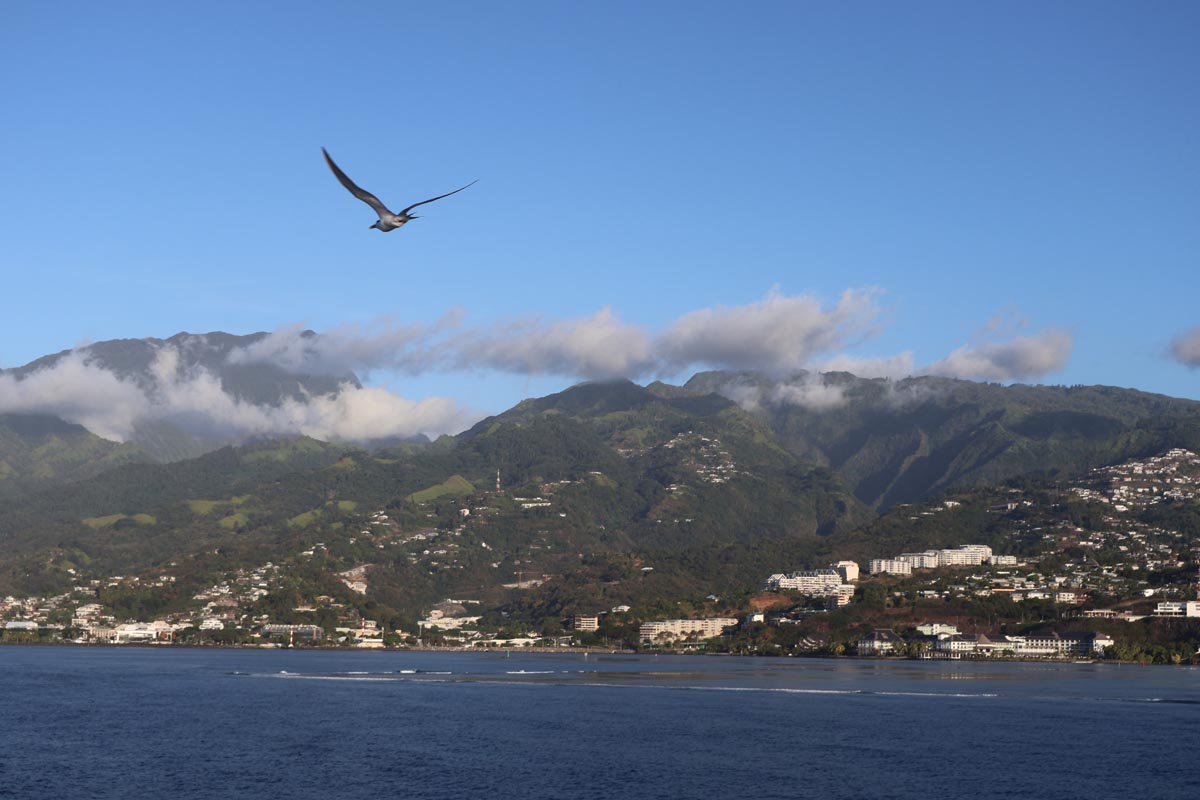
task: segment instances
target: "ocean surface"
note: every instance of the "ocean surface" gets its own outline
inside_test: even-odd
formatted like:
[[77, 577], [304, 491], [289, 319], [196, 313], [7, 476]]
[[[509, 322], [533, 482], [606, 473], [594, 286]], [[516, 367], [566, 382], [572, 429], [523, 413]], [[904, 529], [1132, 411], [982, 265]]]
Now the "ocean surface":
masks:
[[1200, 669], [1074, 664], [1018, 664], [546, 654], [33, 647], [0, 647], [0, 798], [67, 798], [616, 798], [1195, 798], [1200, 790]]

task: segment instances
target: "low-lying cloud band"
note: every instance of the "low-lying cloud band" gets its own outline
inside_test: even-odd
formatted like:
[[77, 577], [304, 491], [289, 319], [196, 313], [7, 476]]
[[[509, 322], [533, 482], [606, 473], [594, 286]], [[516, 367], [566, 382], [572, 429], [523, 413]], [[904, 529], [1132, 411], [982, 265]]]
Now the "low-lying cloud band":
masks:
[[[830, 304], [810, 295], [786, 295], [774, 289], [759, 301], [738, 306], [703, 308], [681, 315], [655, 336], [646, 327], [622, 321], [610, 307], [576, 319], [550, 320], [531, 317], [469, 327], [462, 310], [454, 309], [432, 324], [400, 324], [386, 317], [366, 325], [346, 324], [317, 335], [298, 325], [287, 326], [227, 353], [226, 363], [242, 366], [265, 364], [294, 375], [331, 376], [341, 382], [337, 391], [285, 397], [271, 404], [249, 402], [228, 389], [218, 374], [188, 362], [187, 348], [164, 344], [156, 350], [148, 380], [120, 376], [98, 365], [85, 346], [43, 368], [21, 376], [0, 373], [0, 413], [48, 413], [81, 424], [106, 439], [127, 440], [144, 421], [168, 421], [199, 435], [229, 437], [299, 434], [355, 441], [457, 432], [481, 416], [454, 400], [436, 397], [413, 401], [381, 388], [363, 388], [352, 379], [376, 370], [408, 375], [478, 371], [584, 379], [671, 377], [699, 367], [758, 371], [781, 377], [803, 370], [849, 371], [864, 377], [903, 377], [916, 374], [1003, 381], [1036, 379], [1064, 368], [1074, 345], [1070, 333], [1054, 328], [1000, 342], [961, 347], [925, 367], [915, 367], [911, 352], [877, 358], [856, 357], [843, 352], [875, 336], [884, 310], [878, 289], [851, 289]], [[839, 404], [840, 392], [817, 381], [783, 382], [768, 402], [796, 404], [819, 410]], [[1192, 333], [1176, 342], [1177, 358], [1200, 360], [1200, 334]]]

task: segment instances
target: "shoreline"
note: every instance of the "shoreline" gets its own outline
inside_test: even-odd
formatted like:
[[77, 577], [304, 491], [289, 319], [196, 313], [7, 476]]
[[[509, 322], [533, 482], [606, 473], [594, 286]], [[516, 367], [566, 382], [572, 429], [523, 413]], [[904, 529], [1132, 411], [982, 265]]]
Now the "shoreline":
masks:
[[624, 649], [572, 647], [480, 647], [412, 646], [371, 648], [290, 646], [267, 644], [209, 644], [159, 643], [81, 643], [60, 642], [0, 642], [0, 647], [16, 647], [100, 649], [124, 650], [129, 649], [162, 650], [243, 650], [323, 652], [332, 653], [390, 653], [413, 652], [467, 653], [550, 654], [579, 655], [666, 656], [708, 658], [735, 657], [767, 661], [819, 659], [855, 662], [888, 663], [904, 662], [970, 664], [1016, 664], [1103, 665], [1149, 667], [1196, 667], [1188, 664], [1158, 664], [1148, 661], [1127, 661], [1101, 658], [1091, 659], [1018, 658], [989, 659], [981, 658], [940, 659], [847, 655], [809, 654], [776, 655], [658, 651], [640, 651]]

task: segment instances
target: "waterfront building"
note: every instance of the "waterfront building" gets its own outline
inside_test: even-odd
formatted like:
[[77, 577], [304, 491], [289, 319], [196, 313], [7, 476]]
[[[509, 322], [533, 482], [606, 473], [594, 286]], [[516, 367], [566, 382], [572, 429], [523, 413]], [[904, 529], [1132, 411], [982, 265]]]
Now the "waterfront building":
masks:
[[439, 628], [445, 630], [457, 630], [469, 625], [473, 625], [479, 622], [482, 616], [461, 616], [451, 617], [438, 610], [432, 611], [429, 618], [417, 621], [419, 628], [423, 630], [429, 628]]
[[639, 629], [639, 640], [645, 643], [667, 642], [689, 637], [695, 637], [704, 639], [722, 635], [738, 626], [738, 620], [734, 618], [708, 618], [706, 619], [679, 619], [658, 621], [643, 623]]
[[140, 642], [170, 641], [173, 639], [173, 628], [167, 623], [160, 620], [148, 623], [138, 622], [121, 624], [116, 626], [112, 641], [117, 644]]
[[877, 656], [897, 653], [902, 651], [906, 645], [905, 641], [894, 631], [890, 629], [877, 629], [858, 640], [857, 651], [859, 655], [870, 655]]
[[316, 642], [324, 640], [324, 631], [320, 626], [308, 624], [293, 625], [285, 624], [267, 624], [262, 626], [261, 632], [263, 636], [274, 638], [287, 638], [291, 641], [302, 641]]
[[115, 642], [116, 636], [116, 631], [114, 627], [107, 625], [92, 625], [85, 629], [86, 638], [93, 643], [104, 644], [110, 644]]
[[990, 636], [983, 634], [971, 635], [963, 634], [950, 636], [940, 640], [935, 645], [935, 649], [957, 656], [976, 656], [985, 657], [1012, 656], [1028, 658], [1060, 658], [1102, 655], [1115, 641], [1107, 635], [1100, 633], [1085, 633], [1061, 635], [1056, 632], [1042, 632], [1019, 636]]
[[30, 632], [35, 633], [39, 630], [39, 625], [36, 621], [24, 620], [14, 620], [5, 622], [4, 630], [9, 631]]

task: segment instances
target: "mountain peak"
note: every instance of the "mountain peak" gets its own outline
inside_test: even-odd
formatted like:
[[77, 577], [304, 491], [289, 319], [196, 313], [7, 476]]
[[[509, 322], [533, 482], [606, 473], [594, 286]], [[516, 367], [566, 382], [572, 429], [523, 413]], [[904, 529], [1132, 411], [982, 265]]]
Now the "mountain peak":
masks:
[[[352, 372], [336, 375], [296, 374], [271, 361], [244, 362], [232, 356], [270, 337], [265, 331], [240, 336], [219, 331], [197, 334], [182, 331], [166, 339], [152, 337], [100, 341], [49, 355], [3, 373], [22, 381], [40, 379], [47, 395], [46, 409], [88, 407], [89, 411], [62, 415], [81, 422], [103, 437], [139, 443], [157, 459], [167, 461], [196, 456], [220, 446], [247, 439], [216, 418], [226, 406], [228, 414], [277, 409], [289, 402], [308, 402], [312, 397], [336, 394], [347, 383], [357, 388], [362, 386]], [[106, 400], [98, 410], [80, 400], [101, 391]], [[315, 338], [318, 334], [305, 330], [303, 338]], [[102, 426], [94, 423], [102, 417], [109, 420]]]

